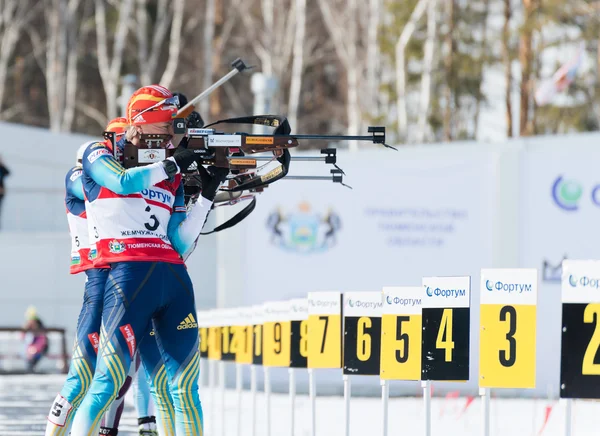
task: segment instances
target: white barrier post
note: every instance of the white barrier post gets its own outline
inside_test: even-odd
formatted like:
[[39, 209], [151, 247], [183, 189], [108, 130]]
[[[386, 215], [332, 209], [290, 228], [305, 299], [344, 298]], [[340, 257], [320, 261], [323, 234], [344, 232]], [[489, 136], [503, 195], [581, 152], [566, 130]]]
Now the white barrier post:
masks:
[[219, 387], [221, 399], [220, 411], [221, 425], [221, 434], [225, 434], [225, 396], [226, 392], [225, 371], [225, 362], [220, 360], [219, 365]]
[[387, 436], [388, 432], [388, 413], [389, 391], [389, 380], [380, 380], [382, 393], [382, 412], [383, 430], [382, 432], [383, 436]]
[[251, 371], [251, 384], [250, 388], [251, 396], [251, 435], [256, 436], [256, 411], [257, 389], [257, 384], [256, 365], [252, 364], [250, 369]]
[[237, 404], [237, 411], [238, 409], [237, 418], [237, 424], [238, 436], [242, 435], [241, 415], [242, 405], [243, 383], [243, 379], [242, 364], [236, 364], [236, 382]]
[[217, 376], [215, 367], [217, 362], [213, 360], [209, 360], [209, 372], [210, 396], [210, 423], [211, 432], [214, 432], [216, 427], [216, 421], [215, 414], [216, 410], [215, 405], [216, 400], [217, 382]]
[[200, 376], [199, 385], [200, 387], [204, 387], [208, 384], [206, 383], [205, 385], [205, 378], [204, 373], [206, 369], [206, 361], [204, 358], [200, 358], [199, 367]]
[[350, 432], [350, 409], [351, 387], [351, 381], [349, 375], [343, 375], [344, 389], [344, 413], [345, 429], [345, 433], [344, 431], [345, 436], [349, 436]]
[[421, 385], [423, 389], [424, 406], [425, 422], [425, 429], [424, 436], [431, 436], [431, 383], [428, 379], [427, 381], [422, 381]]
[[290, 408], [290, 436], [294, 436], [295, 420], [295, 401], [296, 391], [295, 372], [295, 368], [288, 368], [289, 378], [289, 386]]
[[271, 430], [271, 393], [270, 374], [269, 367], [264, 366], [264, 388], [266, 405], [265, 410], [266, 408], [266, 436], [270, 436]]
[[565, 436], [571, 436], [572, 426], [572, 400], [573, 399], [570, 398], [566, 399], [565, 421]]
[[309, 398], [311, 414], [311, 429], [310, 436], [316, 436], [316, 385], [314, 375], [314, 370], [311, 368], [308, 369], [309, 381]]
[[486, 388], [480, 388], [479, 394], [482, 396], [482, 423], [483, 427], [482, 432], [482, 436], [489, 436], [490, 432], [490, 389]]

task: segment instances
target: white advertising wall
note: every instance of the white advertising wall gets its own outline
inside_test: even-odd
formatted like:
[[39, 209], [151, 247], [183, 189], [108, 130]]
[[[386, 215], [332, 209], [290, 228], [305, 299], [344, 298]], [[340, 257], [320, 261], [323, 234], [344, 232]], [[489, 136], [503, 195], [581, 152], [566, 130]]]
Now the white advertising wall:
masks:
[[[274, 184], [259, 196], [256, 209], [244, 224], [245, 253], [243, 293], [231, 305], [247, 305], [306, 296], [309, 291], [381, 291], [384, 286], [420, 286], [423, 276], [472, 275], [472, 308], [479, 305], [479, 272], [482, 267], [494, 267], [497, 256], [497, 216], [501, 199], [498, 194], [499, 151], [468, 146], [366, 151], [339, 154], [338, 164], [348, 175], [343, 179], [352, 189], [325, 181], [282, 181]], [[476, 390], [478, 357], [478, 309], [471, 312], [471, 380], [467, 383], [443, 383], [441, 389], [463, 389]], [[330, 167], [320, 163], [309, 164], [292, 161], [291, 174], [327, 174]], [[341, 389], [341, 373], [325, 370], [319, 385], [324, 392]], [[353, 384], [355, 390], [377, 394], [379, 387], [377, 377], [357, 377]], [[419, 388], [419, 383], [404, 382], [399, 386], [392, 384], [392, 392], [415, 394]], [[286, 370], [273, 370], [275, 383], [285, 388]]]
[[[422, 277], [428, 275], [475, 275], [482, 266], [492, 264], [493, 217], [495, 210], [495, 199], [489, 194], [495, 190], [495, 157], [493, 153], [471, 152], [459, 153], [397, 152], [385, 150], [372, 153], [345, 154], [337, 161], [348, 175], [345, 180], [353, 189], [323, 181], [282, 181], [271, 186], [259, 197], [257, 208], [247, 221], [244, 304], [306, 296], [307, 292], [320, 290], [379, 291], [385, 286], [420, 286]], [[316, 171], [326, 175], [328, 168], [323, 164], [312, 164]], [[291, 172], [302, 172], [293, 166]]]
[[575, 259], [600, 259], [600, 233], [597, 229], [600, 222], [600, 174], [598, 167], [600, 152], [597, 135], [578, 135], [569, 137], [534, 138], [527, 141], [521, 156], [520, 230], [519, 235], [520, 258], [519, 267], [538, 268], [538, 282], [540, 287], [538, 303], [538, 369], [553, 395], [558, 395], [560, 363], [561, 317], [561, 263], [564, 258]]

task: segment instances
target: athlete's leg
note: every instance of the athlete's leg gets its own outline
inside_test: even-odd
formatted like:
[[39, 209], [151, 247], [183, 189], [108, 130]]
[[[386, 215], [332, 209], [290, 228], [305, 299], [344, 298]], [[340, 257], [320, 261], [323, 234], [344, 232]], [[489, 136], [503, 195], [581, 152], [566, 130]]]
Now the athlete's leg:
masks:
[[96, 371], [88, 392], [82, 403], [73, 423], [73, 434], [80, 436], [93, 436], [97, 434], [102, 416], [117, 396], [120, 388], [124, 383], [137, 349], [137, 344], [143, 343], [144, 337], [149, 336], [152, 315], [156, 307], [161, 304], [159, 294], [162, 278], [154, 263], [146, 262], [124, 262], [112, 265], [105, 289], [99, 352]]
[[[102, 420], [100, 430], [100, 435], [114, 436], [118, 435], [118, 429], [124, 408], [125, 402], [125, 396], [132, 384], [133, 378], [135, 377], [136, 365], [132, 364], [130, 367], [129, 373], [124, 384], [121, 388], [115, 400], [107, 410]], [[139, 362], [139, 353], [137, 353], [135, 360]]]
[[95, 370], [102, 311], [104, 289], [109, 269], [93, 269], [85, 272], [87, 276], [83, 303], [77, 324], [76, 338], [67, 379], [61, 391], [53, 402], [48, 418], [45, 436], [59, 436], [68, 435], [73, 418], [90, 385]]
[[140, 345], [139, 349], [143, 364], [139, 369], [136, 376], [137, 382], [136, 404], [138, 415], [139, 435], [155, 435], [158, 426], [161, 436], [175, 436], [175, 421], [173, 404], [169, 392], [168, 379], [162, 357], [156, 342], [153, 329]]
[[163, 264], [165, 272], [163, 276], [164, 284], [163, 288], [168, 295], [167, 303], [154, 318], [154, 323], [157, 341], [163, 357], [170, 386], [175, 410], [177, 435], [198, 436], [203, 435], [203, 422], [202, 409], [198, 392], [199, 364], [199, 338], [193, 290], [191, 281], [184, 265]]

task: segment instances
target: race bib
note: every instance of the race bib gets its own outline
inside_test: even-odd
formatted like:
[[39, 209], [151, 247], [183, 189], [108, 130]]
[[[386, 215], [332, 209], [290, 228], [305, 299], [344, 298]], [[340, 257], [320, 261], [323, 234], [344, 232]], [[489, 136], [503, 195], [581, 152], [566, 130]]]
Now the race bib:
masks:
[[65, 398], [58, 394], [54, 401], [50, 412], [48, 416], [48, 421], [55, 425], [59, 427], [64, 427], [67, 420], [69, 414], [72, 409], [71, 405]]

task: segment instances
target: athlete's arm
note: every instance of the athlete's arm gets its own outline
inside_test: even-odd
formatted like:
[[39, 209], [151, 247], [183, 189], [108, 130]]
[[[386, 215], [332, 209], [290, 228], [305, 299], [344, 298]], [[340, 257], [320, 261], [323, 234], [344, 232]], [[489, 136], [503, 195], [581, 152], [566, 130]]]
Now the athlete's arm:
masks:
[[82, 167], [78, 166], [71, 168], [65, 178], [65, 186], [67, 198], [70, 197], [74, 197], [82, 201], [85, 201], [82, 180]]
[[[126, 195], [142, 191], [170, 177], [167, 173], [165, 163], [161, 162], [154, 163], [146, 166], [126, 169], [116, 160], [108, 147], [102, 143], [98, 142], [90, 145], [85, 151], [83, 155], [83, 171], [99, 185], [107, 188], [117, 194]], [[175, 161], [168, 161], [176, 168], [176, 172], [180, 172]], [[173, 169], [169, 168], [171, 174]]]
[[197, 201], [193, 206], [190, 212], [186, 216], [186, 209], [184, 201], [184, 189], [182, 181], [177, 190], [175, 196], [173, 213], [168, 223], [167, 234], [170, 241], [174, 249], [182, 256], [195, 246], [195, 243], [199, 236], [205, 223], [212, 206], [212, 201], [200, 196]]

